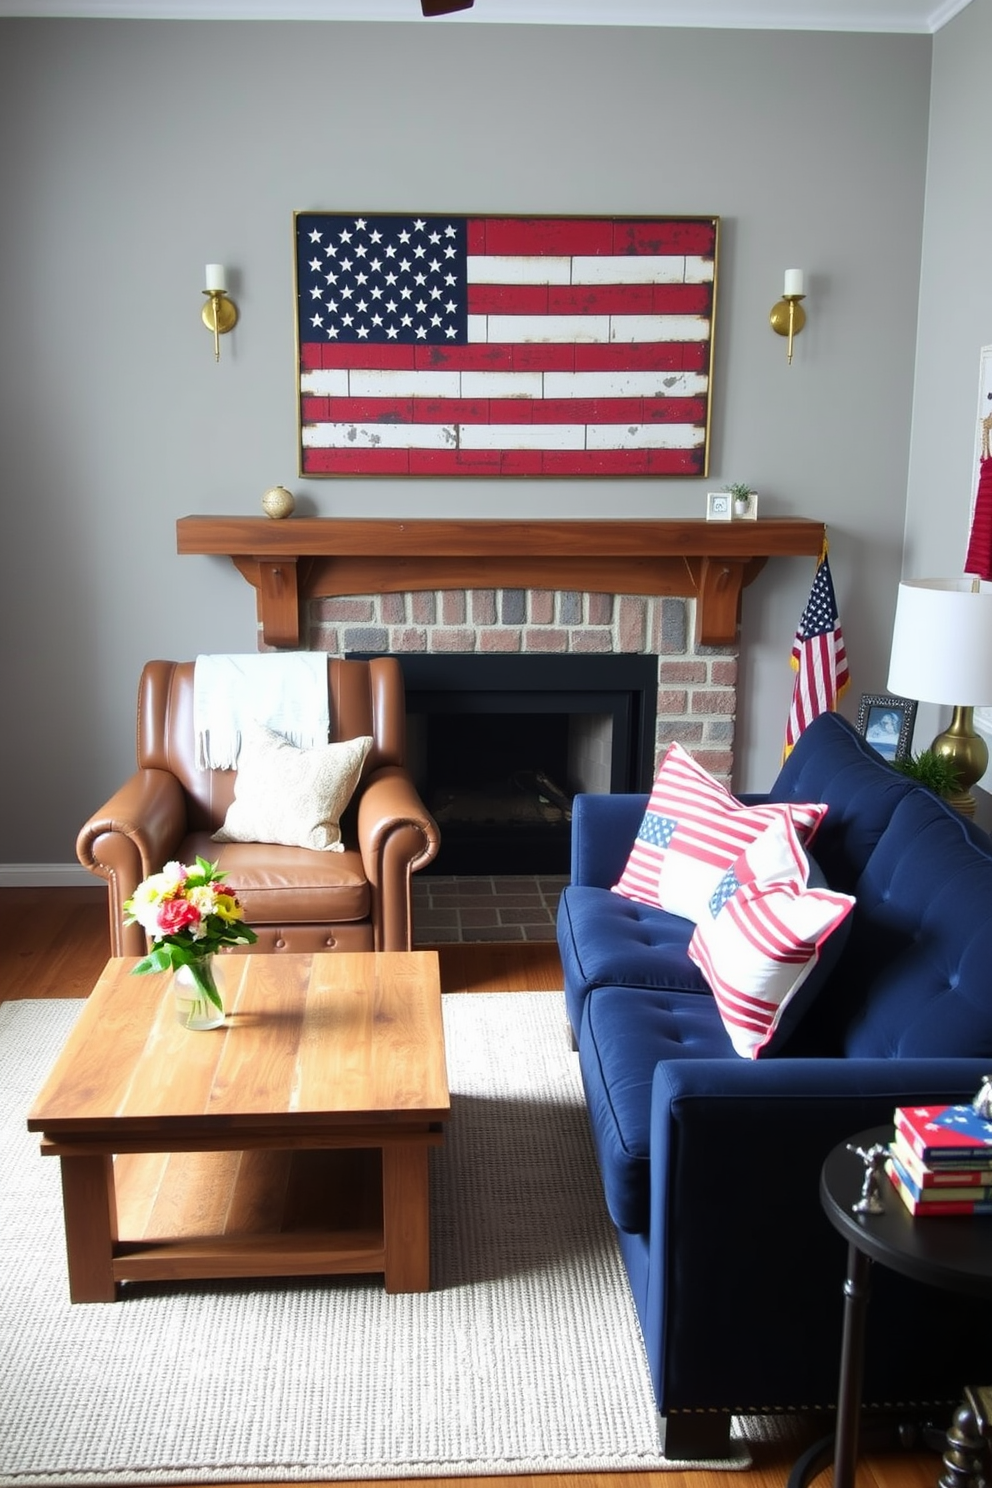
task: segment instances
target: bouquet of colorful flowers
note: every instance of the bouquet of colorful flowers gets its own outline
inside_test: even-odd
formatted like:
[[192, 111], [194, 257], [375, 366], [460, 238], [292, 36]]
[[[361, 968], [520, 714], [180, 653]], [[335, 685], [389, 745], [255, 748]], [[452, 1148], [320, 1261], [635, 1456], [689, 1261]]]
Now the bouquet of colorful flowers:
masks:
[[155, 944], [153, 950], [133, 968], [134, 975], [188, 967], [210, 1000], [220, 1006], [220, 999], [209, 976], [201, 977], [204, 961], [224, 946], [256, 943], [258, 935], [243, 922], [243, 909], [235, 893], [223, 883], [226, 874], [199, 856], [194, 867], [171, 861], [161, 871], [146, 878], [124, 904], [124, 925], [140, 924]]

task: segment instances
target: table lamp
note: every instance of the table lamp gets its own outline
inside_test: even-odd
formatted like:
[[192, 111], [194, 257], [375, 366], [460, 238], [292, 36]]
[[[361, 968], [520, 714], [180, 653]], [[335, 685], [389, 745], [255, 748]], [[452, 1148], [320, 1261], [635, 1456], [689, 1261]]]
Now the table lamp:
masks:
[[916, 579], [899, 583], [887, 688], [896, 695], [953, 707], [951, 725], [934, 739], [931, 748], [950, 762], [958, 775], [958, 793], [950, 801], [962, 814], [973, 815], [976, 803], [969, 790], [983, 775], [988, 765], [988, 747], [974, 727], [974, 707], [992, 704], [992, 584], [965, 576], [959, 579]]

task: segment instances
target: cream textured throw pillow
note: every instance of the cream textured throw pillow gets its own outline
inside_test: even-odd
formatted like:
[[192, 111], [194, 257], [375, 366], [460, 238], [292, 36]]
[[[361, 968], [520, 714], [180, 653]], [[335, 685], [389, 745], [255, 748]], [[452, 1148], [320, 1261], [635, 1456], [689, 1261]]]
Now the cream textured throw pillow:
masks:
[[302, 750], [280, 735], [260, 725], [252, 723], [245, 728], [238, 760], [234, 796], [222, 828], [212, 835], [217, 842], [261, 842], [327, 851], [343, 851], [339, 822], [357, 786], [364, 762], [373, 742], [370, 735]]

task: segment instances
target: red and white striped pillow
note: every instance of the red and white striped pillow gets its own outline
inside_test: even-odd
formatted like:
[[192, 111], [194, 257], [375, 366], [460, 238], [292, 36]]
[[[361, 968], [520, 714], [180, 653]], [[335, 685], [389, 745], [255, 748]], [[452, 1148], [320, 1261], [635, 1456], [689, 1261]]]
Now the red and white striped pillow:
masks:
[[687, 952], [702, 972], [715, 997], [723, 1021], [737, 1054], [752, 1059], [770, 1051], [777, 1034], [784, 1039], [820, 989], [815, 975], [826, 942], [847, 917], [856, 901], [850, 896], [824, 888], [808, 888], [810, 866], [792, 822], [786, 819], [772, 824], [738, 858], [712, 898], [708, 914], [698, 922]]
[[710, 898], [725, 873], [745, 849], [773, 823], [787, 821], [793, 823], [802, 841], [811, 839], [827, 810], [826, 804], [779, 803], [745, 806], [703, 769], [681, 745], [673, 741], [660, 764], [648, 805], [626, 865], [613, 893], [661, 908], [697, 923], [707, 913]]

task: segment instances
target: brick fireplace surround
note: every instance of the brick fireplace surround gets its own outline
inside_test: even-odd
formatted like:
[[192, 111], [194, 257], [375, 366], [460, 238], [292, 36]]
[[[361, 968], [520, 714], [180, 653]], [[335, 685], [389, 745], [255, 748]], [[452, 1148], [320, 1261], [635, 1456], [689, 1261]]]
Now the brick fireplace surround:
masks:
[[538, 589], [494, 588], [419, 591], [332, 597], [310, 601], [307, 647], [337, 655], [355, 652], [398, 653], [649, 654], [658, 655], [656, 753], [676, 738], [711, 772], [728, 780], [732, 768], [738, 649], [697, 646], [693, 641], [694, 601], [685, 598]]
[[[678, 738], [708, 770], [728, 782], [732, 766], [737, 667], [737, 648], [697, 647], [693, 641], [693, 601], [684, 598], [532, 589], [456, 589], [336, 597], [310, 600], [307, 631], [309, 648], [340, 655], [351, 652], [597, 655], [645, 653], [659, 656], [655, 754]], [[415, 944], [433, 945], [457, 942], [546, 942], [554, 939], [557, 902], [565, 878], [519, 876], [417, 877], [413, 885]]]
[[[697, 647], [693, 640], [694, 601], [685, 598], [529, 589], [499, 589], [413, 591], [312, 599], [304, 622], [308, 648], [341, 655], [351, 652], [600, 655], [623, 653], [657, 654], [658, 676], [655, 754], [678, 738], [709, 771], [728, 783], [732, 767], [738, 648]], [[551, 942], [554, 938], [557, 901], [565, 878], [489, 876], [435, 878], [418, 875], [413, 885], [415, 944]]]

